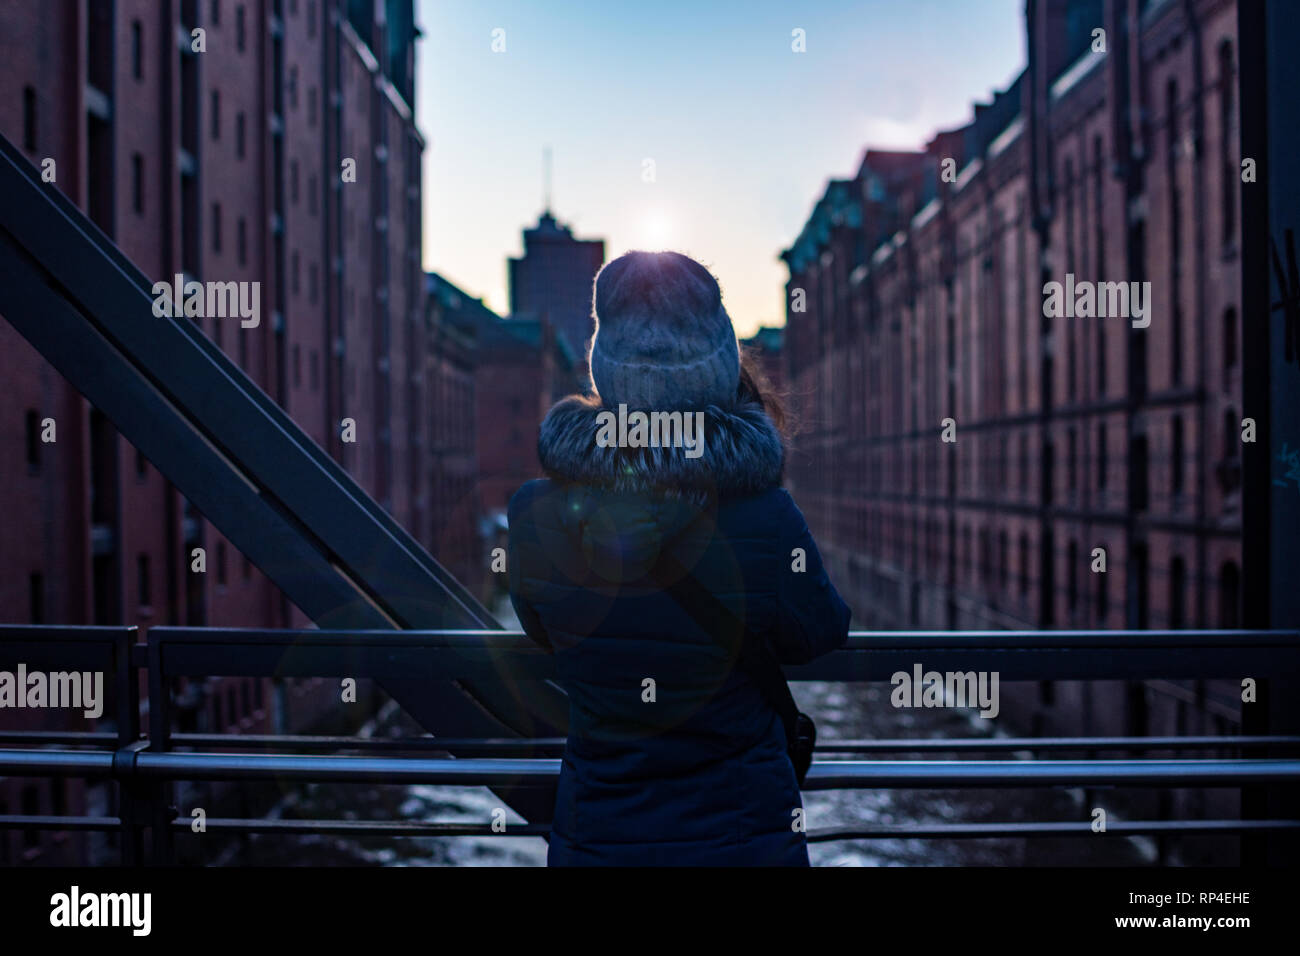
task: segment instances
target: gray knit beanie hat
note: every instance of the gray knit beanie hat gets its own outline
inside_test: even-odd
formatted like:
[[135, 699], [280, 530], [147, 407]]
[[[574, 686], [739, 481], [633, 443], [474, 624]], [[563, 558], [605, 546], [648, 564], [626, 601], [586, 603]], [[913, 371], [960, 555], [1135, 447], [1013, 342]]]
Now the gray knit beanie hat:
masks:
[[595, 387], [607, 409], [626, 403], [629, 410], [656, 411], [701, 410], [710, 404], [726, 407], [734, 401], [739, 383], [740, 363], [735, 331], [722, 304], [718, 282], [703, 265], [680, 253], [631, 251], [605, 265], [595, 279], [594, 308], [597, 330], [592, 342], [589, 365]]

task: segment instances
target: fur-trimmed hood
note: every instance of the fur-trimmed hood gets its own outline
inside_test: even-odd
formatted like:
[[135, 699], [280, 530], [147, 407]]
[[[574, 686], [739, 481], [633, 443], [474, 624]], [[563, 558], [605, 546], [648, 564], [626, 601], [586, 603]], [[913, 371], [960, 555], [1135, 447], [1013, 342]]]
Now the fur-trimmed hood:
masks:
[[556, 488], [554, 520], [576, 544], [587, 572], [610, 582], [633, 580], [648, 572], [667, 543], [676, 540], [690, 528], [708, 528], [721, 499], [751, 496], [780, 486], [786, 450], [780, 435], [759, 401], [741, 399], [728, 409], [710, 405], [703, 413], [703, 446], [701, 455], [691, 459], [682, 447], [603, 447], [597, 442], [601, 412], [618, 413], [602, 404], [599, 398], [574, 395], [556, 402], [541, 425], [538, 446], [540, 462]]
[[721, 497], [755, 494], [781, 485], [786, 451], [781, 436], [759, 402], [741, 399], [727, 409], [712, 404], [703, 411], [703, 453], [691, 459], [681, 447], [601, 447], [597, 442], [601, 412], [618, 413], [602, 404], [597, 396], [570, 395], [553, 405], [539, 431], [538, 452], [543, 469], [552, 480], [626, 492], [650, 492], [702, 502]]

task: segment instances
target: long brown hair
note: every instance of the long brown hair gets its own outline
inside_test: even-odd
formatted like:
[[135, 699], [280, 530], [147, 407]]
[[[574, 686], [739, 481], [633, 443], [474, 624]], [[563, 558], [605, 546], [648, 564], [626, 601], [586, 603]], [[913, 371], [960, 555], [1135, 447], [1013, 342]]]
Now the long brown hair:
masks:
[[775, 387], [763, 369], [758, 351], [753, 348], [743, 346], [740, 350], [740, 377], [737, 395], [743, 399], [758, 401], [775, 426], [783, 441], [788, 440], [793, 430], [794, 422], [786, 407], [784, 394]]

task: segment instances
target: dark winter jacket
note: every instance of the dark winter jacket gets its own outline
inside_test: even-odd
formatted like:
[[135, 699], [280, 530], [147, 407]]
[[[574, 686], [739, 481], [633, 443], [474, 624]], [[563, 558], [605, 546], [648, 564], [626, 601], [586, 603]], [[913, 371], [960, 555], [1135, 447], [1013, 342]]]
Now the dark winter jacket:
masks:
[[520, 487], [509, 505], [509, 571], [513, 604], [527, 635], [554, 652], [557, 678], [570, 699], [570, 731], [561, 771], [548, 860], [550, 865], [808, 865], [806, 841], [798, 822], [801, 800], [779, 717], [735, 662], [738, 647], [725, 645], [722, 627], [706, 631], [646, 576], [666, 551], [745, 623], [745, 641], [767, 641], [784, 663], [803, 663], [844, 643], [850, 613], [829, 581], [803, 517], [781, 483], [785, 449], [774, 427], [758, 403], [741, 402], [728, 411], [711, 406], [704, 421], [704, 454], [692, 460], [679, 448], [600, 448], [595, 441], [599, 404], [572, 396], [554, 406], [540, 430], [539, 455], [549, 477]]

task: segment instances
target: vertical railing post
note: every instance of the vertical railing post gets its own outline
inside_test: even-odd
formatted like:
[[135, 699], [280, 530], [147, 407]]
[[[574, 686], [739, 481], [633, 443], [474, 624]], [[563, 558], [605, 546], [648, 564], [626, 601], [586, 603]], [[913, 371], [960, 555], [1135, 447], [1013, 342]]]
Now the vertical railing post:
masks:
[[[133, 654], [139, 631], [133, 626], [124, 629], [114, 641], [113, 656], [118, 752], [122, 753], [141, 742], [139, 680]], [[130, 776], [124, 779], [115, 773], [114, 782], [117, 791], [119, 826], [119, 853], [122, 866], [137, 866], [142, 862], [144, 855], [143, 829], [140, 823], [141, 809], [137, 785]], [[115, 759], [115, 771], [119, 763]]]
[[[149, 720], [150, 727], [149, 750], [153, 752], [167, 752], [170, 748], [170, 727], [171, 715], [170, 682], [165, 674], [162, 651], [162, 641], [150, 634], [148, 642]], [[151, 807], [152, 860], [155, 865], [174, 864], [174, 841], [171, 826], [173, 817], [172, 810], [175, 788], [174, 781], [167, 779], [146, 784]]]

